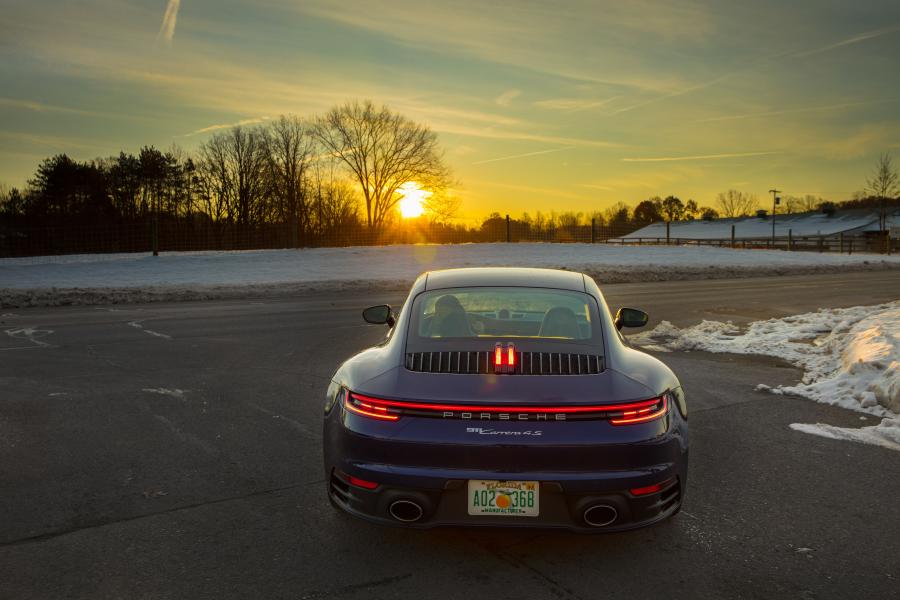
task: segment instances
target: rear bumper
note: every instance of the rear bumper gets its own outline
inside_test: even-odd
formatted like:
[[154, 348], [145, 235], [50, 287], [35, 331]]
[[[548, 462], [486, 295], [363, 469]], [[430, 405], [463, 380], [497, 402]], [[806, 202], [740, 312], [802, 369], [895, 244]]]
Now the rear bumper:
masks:
[[[578, 532], [620, 531], [650, 525], [676, 513], [682, 503], [687, 479], [688, 451], [687, 422], [674, 407], [663, 419], [620, 428], [601, 421], [575, 421], [564, 423], [509, 422], [501, 424], [412, 418], [386, 423], [334, 409], [326, 416], [324, 430], [324, 464], [328, 495], [334, 505], [352, 515], [377, 523], [423, 528], [442, 526], [530, 527], [565, 529]], [[539, 516], [468, 515], [468, 480], [539, 481], [540, 485]], [[391, 515], [391, 505], [401, 499], [421, 506], [421, 517], [405, 523]], [[615, 518], [602, 526], [592, 526], [585, 518], [585, 510], [600, 504], [615, 509]], [[637, 497], [628, 490], [666, 483], [658, 492]], [[486, 427], [522, 435], [482, 435], [472, 428]], [[349, 476], [377, 484], [372, 490], [349, 483]], [[525, 435], [538, 429], [540, 435]]]
[[[590, 487], [590, 480], [581, 480], [573, 491], [570, 481], [550, 481], [540, 478], [540, 515], [535, 517], [471, 515], [467, 513], [467, 481], [463, 479], [448, 479], [440, 489], [401, 486], [380, 484], [377, 488], [370, 490], [351, 485], [335, 469], [327, 481], [329, 498], [336, 507], [356, 517], [380, 524], [420, 528], [445, 526], [556, 528], [585, 533], [622, 531], [651, 525], [676, 513], [680, 507], [684, 490], [686, 463], [664, 473], [657, 473], [659, 481], [672, 480], [657, 493], [633, 497], [626, 486], [618, 491], [593, 492], [582, 489]], [[422, 508], [422, 516], [412, 521], [402, 521], [392, 516], [391, 505], [398, 501], [413, 502]], [[611, 507], [614, 513], [605, 508], [585, 515], [587, 510], [596, 506]], [[532, 479], [531, 475], [524, 477], [519, 473], [519, 479]], [[611, 482], [606, 477], [603, 482], [607, 486]], [[495, 478], [509, 479], [509, 477], [491, 476]]]

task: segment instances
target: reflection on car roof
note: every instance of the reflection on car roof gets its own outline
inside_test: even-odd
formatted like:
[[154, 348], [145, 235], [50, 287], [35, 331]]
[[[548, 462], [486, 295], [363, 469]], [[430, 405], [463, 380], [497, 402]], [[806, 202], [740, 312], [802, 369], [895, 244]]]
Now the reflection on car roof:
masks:
[[553, 269], [485, 267], [483, 268], [463, 268], [428, 272], [425, 289], [432, 290], [449, 288], [490, 286], [505, 287], [540, 287], [585, 292], [584, 276], [580, 273]]

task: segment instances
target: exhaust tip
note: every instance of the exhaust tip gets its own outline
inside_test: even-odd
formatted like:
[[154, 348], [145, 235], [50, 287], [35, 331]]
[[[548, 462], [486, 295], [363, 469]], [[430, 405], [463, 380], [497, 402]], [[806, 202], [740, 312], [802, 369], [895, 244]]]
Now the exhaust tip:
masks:
[[588, 507], [584, 512], [583, 517], [584, 521], [589, 525], [593, 527], [602, 527], [607, 526], [614, 522], [618, 516], [618, 511], [612, 506], [604, 504], [599, 504]]
[[401, 499], [393, 502], [389, 507], [389, 514], [396, 520], [402, 522], [409, 523], [417, 521], [422, 518], [424, 512], [422, 506], [416, 502], [411, 500]]

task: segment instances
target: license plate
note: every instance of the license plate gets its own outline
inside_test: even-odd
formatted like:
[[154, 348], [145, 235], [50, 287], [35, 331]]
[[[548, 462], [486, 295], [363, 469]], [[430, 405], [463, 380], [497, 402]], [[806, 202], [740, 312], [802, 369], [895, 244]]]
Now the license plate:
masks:
[[536, 481], [506, 481], [484, 480], [468, 480], [468, 497], [467, 502], [469, 515], [531, 516], [539, 516], [539, 499], [540, 483]]

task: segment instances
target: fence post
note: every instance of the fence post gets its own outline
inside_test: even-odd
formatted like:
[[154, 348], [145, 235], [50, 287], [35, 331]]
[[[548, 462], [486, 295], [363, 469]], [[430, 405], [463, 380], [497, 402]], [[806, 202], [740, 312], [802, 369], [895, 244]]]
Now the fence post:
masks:
[[731, 224], [731, 247], [735, 249], [735, 225]]
[[591, 218], [591, 242], [593, 245], [596, 241], [595, 228], [595, 218]]
[[844, 233], [840, 231], [839, 236], [839, 247], [840, 245], [839, 253], [843, 255], [844, 243]]
[[669, 245], [670, 241], [670, 222], [666, 220], [666, 245]]
[[852, 255], [853, 247], [853, 239], [852, 237], [849, 241], [848, 255]]
[[158, 212], [154, 212], [151, 228], [151, 236], [152, 254], [154, 257], [158, 256], [158, 231], [159, 227], [158, 216]]
[[510, 218], [508, 214], [506, 216], [506, 242], [509, 243], [511, 242], [510, 229]]
[[788, 234], [788, 251], [792, 251], [793, 250], [792, 229], [789, 229]]

